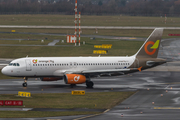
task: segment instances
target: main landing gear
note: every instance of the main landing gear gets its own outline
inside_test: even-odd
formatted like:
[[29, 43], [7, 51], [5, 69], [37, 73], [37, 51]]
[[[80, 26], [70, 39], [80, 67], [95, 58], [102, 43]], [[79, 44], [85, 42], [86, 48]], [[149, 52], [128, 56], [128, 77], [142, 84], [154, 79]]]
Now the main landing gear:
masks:
[[27, 87], [27, 79], [29, 78], [25, 77], [24, 78], [24, 83], [22, 85], [23, 87]]
[[93, 88], [94, 83], [91, 81], [86, 81], [86, 84], [87, 88]]
[[87, 79], [86, 84], [87, 88], [93, 88], [94, 83], [91, 81], [90, 76], [89, 74], [88, 76], [88, 81]]

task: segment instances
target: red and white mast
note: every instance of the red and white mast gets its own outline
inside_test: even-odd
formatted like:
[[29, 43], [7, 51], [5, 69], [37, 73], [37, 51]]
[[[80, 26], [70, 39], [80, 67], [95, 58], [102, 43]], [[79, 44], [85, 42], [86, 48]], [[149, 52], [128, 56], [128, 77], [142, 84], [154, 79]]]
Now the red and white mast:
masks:
[[74, 32], [75, 36], [75, 40], [76, 38], [75, 42], [75, 46], [76, 46], [77, 34], [77, 17], [78, 19], [77, 12], [77, 0], [75, 0], [75, 34]]
[[79, 12], [79, 47], [80, 45], [80, 39], [81, 27], [80, 28], [81, 24], [81, 12]]

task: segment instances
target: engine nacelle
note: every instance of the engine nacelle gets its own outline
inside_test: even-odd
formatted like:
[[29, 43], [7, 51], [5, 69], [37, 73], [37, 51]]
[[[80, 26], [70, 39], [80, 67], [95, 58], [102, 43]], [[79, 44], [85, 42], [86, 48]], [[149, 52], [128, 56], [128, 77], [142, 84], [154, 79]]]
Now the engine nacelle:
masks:
[[39, 79], [41, 79], [41, 81], [53, 81], [62, 80], [64, 78], [62, 77], [44, 77]]
[[66, 84], [81, 84], [86, 82], [86, 77], [84, 75], [76, 74], [67, 74], [65, 75], [64, 76], [64, 80]]

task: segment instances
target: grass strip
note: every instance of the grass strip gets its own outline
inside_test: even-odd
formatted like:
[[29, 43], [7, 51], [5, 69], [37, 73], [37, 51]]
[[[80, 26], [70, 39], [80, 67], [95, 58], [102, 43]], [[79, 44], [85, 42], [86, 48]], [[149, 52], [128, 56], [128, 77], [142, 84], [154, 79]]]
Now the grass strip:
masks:
[[[178, 17], [167, 17], [166, 23], [165, 25], [164, 19], [165, 18], [161, 16], [157, 17], [152, 17], [132, 16], [124, 16], [120, 15], [108, 16], [97, 16], [91, 15], [93, 16], [83, 15], [82, 13], [81, 20], [81, 25], [88, 26], [148, 26], [167, 27], [175, 27], [180, 26], [180, 18]], [[74, 15], [59, 15], [41, 14], [22, 14], [17, 15], [0, 15], [0, 23], [3, 25], [51, 25], [49, 26], [53, 25], [57, 26], [58, 25], [62, 25], [66, 26], [73, 25], [74, 27]]]
[[[77, 108], [96, 109], [109, 109], [119, 104], [130, 96], [134, 94], [136, 92], [129, 91], [131, 92], [102, 92], [86, 93], [86, 94], [82, 96], [76, 95], [71, 95], [71, 93], [50, 93], [36, 94], [32, 94], [32, 97], [30, 98], [19, 97], [13, 94], [4, 94], [0, 95], [1, 100], [23, 100], [25, 108], [62, 108], [66, 109]], [[100, 112], [84, 112], [86, 111], [81, 112], [77, 111], [65, 112], [51, 112], [31, 111], [22, 112], [10, 111], [1, 111], [0, 113], [0, 117], [3, 118], [12, 118], [41, 117], [63, 116], [70, 115], [94, 114], [98, 113]], [[1, 106], [1, 108], [5, 107], [7, 106]]]
[[[28, 37], [31, 39], [36, 39], [41, 40], [47, 38], [49, 39], [47, 40], [60, 39], [64, 39], [66, 42], [66, 36], [59, 36], [58, 34], [65, 34], [73, 35], [74, 33], [74, 29], [29, 29], [15, 28], [16, 32], [25, 32], [26, 34], [21, 34], [11, 33], [13, 34], [5, 33], [0, 33], [0, 38], [7, 38], [24, 39], [28, 39]], [[114, 36], [118, 36], [133, 37], [140, 37], [147, 38], [153, 30], [141, 29], [98, 29], [98, 33], [94, 33], [97, 31], [94, 29], [82, 29], [82, 31], [81, 35], [92, 35], [92, 37], [96, 35]], [[173, 38], [170, 36], [167, 35], [169, 34], [179, 34], [180, 32], [180, 30], [171, 30], [165, 29], [163, 34], [163, 38]], [[12, 28], [0, 28], [0, 32], [11, 32]], [[34, 34], [30, 34], [31, 33], [51, 33], [56, 35], [45, 35], [39, 34], [41, 35]], [[173, 37], [177, 37], [179, 36], [174, 36]], [[30, 33], [28, 34], [26, 33]]]
[[96, 114], [100, 113], [101, 112], [97, 112], [83, 111], [76, 111], [62, 112], [58, 112], [52, 111], [54, 112], [49, 112], [33, 111], [0, 111], [0, 118], [32, 118], [47, 117], [51, 117], [62, 116], [66, 116], [81, 115]]
[[[122, 56], [131, 55], [135, 54], [140, 47], [143, 43], [142, 41], [119, 41], [100, 41], [87, 39], [87, 41], [84, 37], [84, 41], [86, 41], [86, 43], [84, 46], [82, 43], [80, 47], [76, 47], [72, 46], [73, 47], [59, 46], [52, 46], [54, 47], [48, 46], [0, 46], [0, 57], [3, 58], [17, 58], [26, 57], [27, 55], [30, 57], [54, 57], [73, 56], [99, 56], [94, 54], [93, 55], [94, 45], [108, 44], [112, 44], [112, 48], [108, 50], [108, 54], [102, 56]], [[27, 44], [24, 40], [23, 42]], [[64, 45], [66, 44], [62, 44], [60, 45]], [[71, 44], [69, 45], [73, 45], [75, 44]], [[83, 42], [83, 39], [82, 40]]]
[[[82, 96], [76, 95], [71, 95], [71, 93], [48, 93], [36, 94], [32, 94], [32, 96], [31, 98], [19, 97], [13, 94], [3, 94], [0, 96], [1, 100], [23, 100], [26, 108], [63, 108], [67, 109], [74, 108], [80, 108], [99, 109], [107, 109], [111, 108], [120, 103], [131, 95], [135, 93], [133, 92], [96, 92], [92, 93], [86, 93], [86, 94]], [[2, 106], [5, 107], [7, 106]]]

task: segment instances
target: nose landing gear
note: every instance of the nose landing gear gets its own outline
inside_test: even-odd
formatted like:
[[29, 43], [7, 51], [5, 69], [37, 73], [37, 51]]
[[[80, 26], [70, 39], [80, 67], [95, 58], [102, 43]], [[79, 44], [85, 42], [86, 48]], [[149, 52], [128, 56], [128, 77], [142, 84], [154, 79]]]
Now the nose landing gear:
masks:
[[27, 87], [27, 79], [29, 78], [25, 77], [24, 78], [24, 83], [22, 85], [23, 87]]

